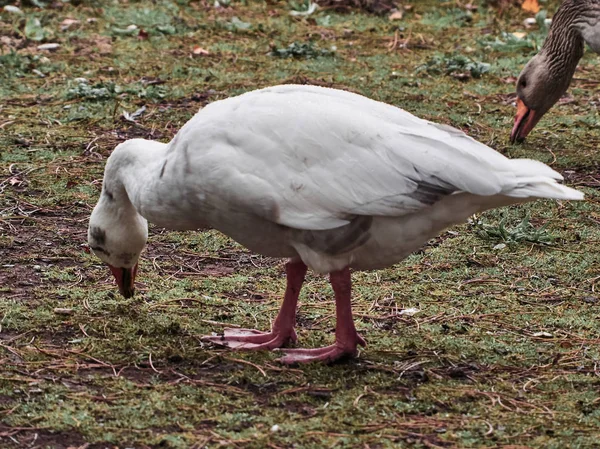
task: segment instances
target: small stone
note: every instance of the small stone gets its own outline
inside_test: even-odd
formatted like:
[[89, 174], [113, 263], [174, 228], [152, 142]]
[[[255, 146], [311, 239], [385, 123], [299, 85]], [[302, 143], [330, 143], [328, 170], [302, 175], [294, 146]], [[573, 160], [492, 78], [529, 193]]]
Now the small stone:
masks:
[[2, 9], [7, 12], [16, 14], [23, 15], [23, 11], [19, 8], [15, 6], [11, 5], [7, 5]]
[[42, 44], [38, 46], [37, 47], [38, 50], [43, 50], [52, 51], [57, 49], [60, 48], [60, 44], [56, 43], [45, 43], [47, 44]]

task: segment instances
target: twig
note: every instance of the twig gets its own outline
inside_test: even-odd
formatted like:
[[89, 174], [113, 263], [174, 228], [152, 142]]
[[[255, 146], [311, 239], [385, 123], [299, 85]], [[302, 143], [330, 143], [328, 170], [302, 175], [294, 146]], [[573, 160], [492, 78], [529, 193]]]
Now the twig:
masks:
[[251, 362], [245, 360], [232, 358], [224, 356], [222, 356], [223, 358], [227, 360], [244, 364], [249, 365], [255, 368], [265, 377], [267, 377], [267, 375], [265, 371], [259, 366]]

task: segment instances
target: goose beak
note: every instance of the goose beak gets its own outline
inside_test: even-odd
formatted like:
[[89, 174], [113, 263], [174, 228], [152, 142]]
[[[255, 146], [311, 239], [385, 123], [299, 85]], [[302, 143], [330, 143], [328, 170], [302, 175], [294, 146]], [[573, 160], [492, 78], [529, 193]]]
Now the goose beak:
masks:
[[533, 110], [526, 106], [520, 98], [517, 101], [517, 112], [513, 128], [510, 137], [511, 143], [518, 142], [523, 142], [527, 136], [537, 123], [542, 116], [538, 114]]
[[134, 285], [135, 277], [137, 272], [138, 264], [136, 263], [133, 267], [129, 268], [115, 267], [109, 264], [109, 267], [116, 280], [120, 293], [126, 298], [131, 298], [134, 294]]

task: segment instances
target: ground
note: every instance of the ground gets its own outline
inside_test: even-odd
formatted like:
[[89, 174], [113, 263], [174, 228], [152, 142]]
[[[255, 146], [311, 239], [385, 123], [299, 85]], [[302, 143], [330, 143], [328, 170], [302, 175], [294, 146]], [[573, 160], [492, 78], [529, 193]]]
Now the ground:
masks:
[[[558, 1], [543, 2], [538, 24], [526, 29], [522, 21], [531, 15], [512, 2], [464, 2], [414, 1], [394, 13], [386, 2], [332, 1], [309, 15], [290, 15], [310, 8], [305, 1], [45, 1], [11, 4], [0, 16], [0, 446], [4, 448], [224, 447], [265, 448], [386, 448], [390, 447], [595, 448], [600, 424], [599, 281], [600, 159], [596, 86], [600, 79], [596, 56], [587, 51], [568, 95], [545, 116], [523, 145], [511, 145], [508, 140], [514, 114], [514, 81], [523, 65], [538, 50], [546, 32], [542, 14], [553, 15]], [[168, 141], [187, 119], [207, 103], [259, 87], [288, 82], [311, 83], [348, 89], [401, 107], [424, 118], [452, 125], [508, 156], [537, 158], [564, 174], [567, 182], [587, 194], [584, 202], [543, 201], [485, 213], [442, 234], [403, 262], [382, 271], [354, 273], [356, 323], [369, 344], [356, 359], [332, 365], [282, 366], [274, 353], [231, 352], [202, 342], [200, 337], [228, 326], [268, 328], [277, 312], [284, 287], [283, 262], [252, 254], [214, 230], [186, 234], [153, 228], [139, 271], [138, 293], [131, 299], [120, 298], [107, 269], [86, 249], [87, 220], [100, 191], [104, 162], [116, 144], [134, 136]], [[332, 293], [324, 277], [310, 274], [300, 299], [298, 331], [300, 346], [314, 347], [332, 342], [334, 323]]]

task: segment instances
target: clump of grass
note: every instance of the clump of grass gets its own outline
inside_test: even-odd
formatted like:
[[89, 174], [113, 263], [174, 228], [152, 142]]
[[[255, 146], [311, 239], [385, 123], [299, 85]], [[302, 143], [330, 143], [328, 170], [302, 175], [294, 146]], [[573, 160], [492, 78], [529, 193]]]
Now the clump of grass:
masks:
[[38, 18], [34, 17], [28, 17], [25, 24], [23, 32], [26, 38], [30, 40], [37, 41], [41, 41], [47, 39], [51, 37], [53, 33], [47, 28], [43, 27], [41, 22]]
[[477, 235], [483, 239], [492, 240], [507, 244], [516, 244], [526, 242], [542, 245], [552, 245], [557, 238], [547, 230], [547, 224], [537, 228], [531, 224], [529, 215], [526, 215], [515, 227], [511, 228], [508, 225], [508, 219], [504, 216], [498, 224], [493, 225], [487, 223], [482, 219], [477, 220], [470, 223], [475, 230]]
[[530, 32], [522, 37], [516, 33], [503, 32], [498, 36], [493, 37], [491, 36], [477, 40], [478, 44], [486, 48], [492, 49], [496, 51], [510, 53], [520, 51], [525, 49], [537, 51], [543, 43], [548, 31], [548, 24], [546, 21], [546, 11], [542, 10], [535, 17], [538, 28], [537, 31]]
[[57, 65], [52, 61], [43, 55], [24, 55], [17, 52], [12, 48], [9, 52], [0, 56], [0, 78], [21, 78], [29, 75], [44, 76], [57, 69]]
[[477, 61], [461, 54], [455, 54], [450, 56], [442, 55], [436, 55], [425, 64], [417, 68], [416, 73], [424, 70], [431, 74], [441, 74], [450, 75], [461, 79], [470, 77], [479, 78], [490, 70], [490, 64]]
[[310, 0], [301, 0], [297, 1], [291, 0], [289, 2], [290, 8], [294, 11], [298, 13], [302, 13], [308, 15], [316, 9], [316, 4]]
[[294, 42], [286, 48], [279, 49], [275, 47], [273, 47], [269, 55], [280, 58], [296, 58], [298, 59], [303, 58], [307, 59], [316, 58], [324, 56], [332, 56], [334, 52], [326, 49], [320, 49], [311, 42], [302, 43]]
[[230, 21], [225, 24], [225, 28], [230, 31], [245, 31], [250, 30], [252, 29], [252, 25], [250, 22], [246, 22], [240, 19], [236, 16], [233, 16], [230, 20]]
[[437, 29], [443, 29], [449, 27], [461, 27], [472, 21], [473, 17], [471, 12], [457, 8], [453, 8], [444, 13], [438, 10], [426, 13], [423, 17], [421, 21], [422, 24], [432, 26]]
[[99, 101], [114, 98], [117, 94], [121, 92], [121, 87], [113, 83], [98, 83], [91, 86], [87, 80], [83, 78], [77, 78], [75, 87], [70, 88], [67, 92], [67, 99], [80, 98], [95, 101]]
[[538, 36], [531, 34], [521, 37], [511, 33], [506, 32], [502, 32], [500, 36], [478, 40], [478, 43], [484, 47], [492, 49], [501, 52], [508, 52], [510, 53], [524, 49], [535, 50], [539, 48], [543, 42], [544, 36]]
[[25, 72], [29, 71], [32, 61], [30, 57], [18, 53], [12, 50], [10, 52], [4, 55], [0, 55], [0, 67], [3, 67], [0, 71], [0, 76], [5, 77], [22, 77]]

